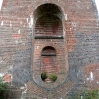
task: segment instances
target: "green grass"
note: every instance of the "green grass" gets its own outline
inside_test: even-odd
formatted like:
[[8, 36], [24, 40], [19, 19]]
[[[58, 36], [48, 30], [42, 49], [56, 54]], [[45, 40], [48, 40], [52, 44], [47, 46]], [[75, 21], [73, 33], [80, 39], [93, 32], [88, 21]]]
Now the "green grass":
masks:
[[[87, 91], [80, 91], [82, 92], [78, 91], [80, 92], [75, 92], [74, 96], [71, 98], [66, 98], [68, 99], [99, 99], [99, 90], [91, 90]], [[82, 97], [83, 98], [81, 98], [81, 97]]]
[[47, 80], [47, 73], [46, 72], [42, 72], [41, 74], [41, 78], [44, 82], [46, 78]]
[[57, 80], [57, 75], [54, 73], [52, 73], [49, 78], [54, 82]]

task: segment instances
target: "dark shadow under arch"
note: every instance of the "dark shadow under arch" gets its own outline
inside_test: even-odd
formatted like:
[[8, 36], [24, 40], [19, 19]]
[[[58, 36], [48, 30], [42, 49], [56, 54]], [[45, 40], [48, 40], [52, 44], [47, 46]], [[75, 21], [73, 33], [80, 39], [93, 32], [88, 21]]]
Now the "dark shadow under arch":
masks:
[[56, 49], [54, 47], [50, 46], [47, 46], [43, 48], [41, 52], [41, 56], [56, 56]]
[[54, 15], [60, 18], [61, 19], [62, 19], [63, 13], [63, 12], [59, 6], [55, 4], [49, 3], [44, 3], [46, 4], [41, 4], [43, 5], [38, 6], [34, 12], [34, 17], [36, 21], [37, 19], [45, 14], [49, 13]]

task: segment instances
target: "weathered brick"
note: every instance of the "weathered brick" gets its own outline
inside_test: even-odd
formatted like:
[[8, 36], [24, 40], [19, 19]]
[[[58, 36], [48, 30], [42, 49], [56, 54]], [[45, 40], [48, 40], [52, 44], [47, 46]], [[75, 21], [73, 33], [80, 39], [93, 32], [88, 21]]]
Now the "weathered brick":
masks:
[[[13, 85], [21, 90], [21, 96], [31, 97], [35, 97], [43, 99], [44, 98], [53, 98], [58, 99], [66, 97], [66, 95], [74, 90], [80, 89], [83, 85], [87, 85], [88, 88], [98, 88], [99, 86], [98, 68], [99, 60], [99, 22], [96, 8], [94, 0], [37, 0], [3, 0], [3, 4], [0, 13], [0, 75], [3, 75], [5, 81], [7, 80], [5, 75], [10, 75], [12, 76], [10, 80], [12, 85]], [[47, 66], [41, 67], [42, 60], [41, 59], [41, 55], [42, 49], [47, 46], [50, 46], [56, 49], [56, 58], [49, 59], [51, 66], [47, 67]], [[58, 78], [56, 82], [47, 84], [41, 80], [41, 71], [46, 69], [45, 68], [49, 69], [45, 71], [57, 72]], [[44, 60], [45, 64], [48, 58], [45, 58]], [[81, 84], [81, 86], [77, 87], [78, 84]], [[22, 90], [19, 88], [24, 87]], [[53, 36], [55, 38], [49, 38]], [[10, 98], [15, 99], [15, 97]], [[48, 4], [46, 5], [43, 4]]]

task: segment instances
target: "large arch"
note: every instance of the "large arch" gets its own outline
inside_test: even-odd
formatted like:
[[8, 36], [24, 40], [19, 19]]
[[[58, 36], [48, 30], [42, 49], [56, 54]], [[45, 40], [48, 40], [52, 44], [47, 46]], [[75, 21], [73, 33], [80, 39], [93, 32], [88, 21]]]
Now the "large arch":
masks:
[[[64, 82], [66, 80], [68, 68], [67, 68], [68, 66], [66, 54], [67, 50], [66, 43], [66, 39], [64, 28], [64, 20], [63, 13], [60, 7], [55, 4], [50, 3], [46, 3], [39, 6], [37, 8], [34, 12], [34, 27], [33, 25], [34, 33], [34, 38], [33, 40], [34, 44], [33, 57], [33, 78], [36, 83], [40, 86], [44, 87], [48, 89], [49, 88], [54, 88], [58, 86]], [[42, 50], [47, 49], [48, 51], [49, 47], [51, 51], [54, 47], [56, 49], [52, 51], [56, 51], [55, 50], [58, 52], [53, 54], [56, 54], [57, 58], [56, 60], [56, 57], [48, 57], [47, 55], [47, 59], [49, 59], [50, 64], [48, 64], [46, 65], [57, 65], [56, 68], [52, 69], [57, 73], [57, 81], [54, 82], [54, 87], [53, 84], [46, 83], [42, 81], [41, 77], [42, 69], [41, 71], [42, 65], [42, 58], [44, 62], [46, 59], [46, 57], [41, 54]], [[51, 62], [55, 62], [52, 64], [51, 63]], [[49, 66], [44, 66], [47, 67]], [[46, 72], [48, 73], [47, 70]], [[46, 62], [44, 63], [46, 64]], [[54, 66], [50, 66], [52, 67]]]

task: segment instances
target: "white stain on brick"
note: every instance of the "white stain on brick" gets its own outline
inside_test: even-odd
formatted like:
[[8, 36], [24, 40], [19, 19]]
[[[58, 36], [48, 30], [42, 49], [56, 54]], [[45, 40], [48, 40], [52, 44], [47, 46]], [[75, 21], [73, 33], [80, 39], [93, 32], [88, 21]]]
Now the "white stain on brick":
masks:
[[25, 87], [24, 87], [19, 88], [25, 91], [22, 92], [21, 99], [23, 99], [23, 95], [27, 93], [27, 85], [25, 83]]
[[10, 28], [12, 25], [11, 20], [10, 22]]
[[38, 45], [36, 49], [40, 48], [39, 47]]
[[68, 20], [67, 14], [65, 14], [65, 20]]
[[85, 79], [88, 81], [93, 81], [94, 79], [94, 75], [91, 71], [90, 74], [89, 78]]
[[0, 64], [4, 63], [2, 62], [4, 61], [0, 60]]
[[4, 24], [3, 20], [1, 23], [1, 26], [5, 25]]
[[0, 0], [0, 11], [2, 7], [3, 0]]
[[88, 9], [89, 9], [88, 5], [87, 8]]
[[85, 79], [88, 81], [89, 81], [89, 78]]
[[33, 18], [31, 14], [30, 17], [29, 28], [32, 28], [33, 24]]
[[99, 84], [99, 82], [96, 83]]
[[92, 72], [90, 72], [90, 78], [89, 76], [90, 81], [93, 81], [94, 80], [94, 76]]
[[22, 90], [26, 87], [20, 87], [21, 91]]
[[28, 18], [26, 18], [27, 22], [28, 24]]
[[99, 14], [99, 0], [95, 0], [98, 12]]
[[20, 28], [18, 31], [18, 34], [20, 34]]

